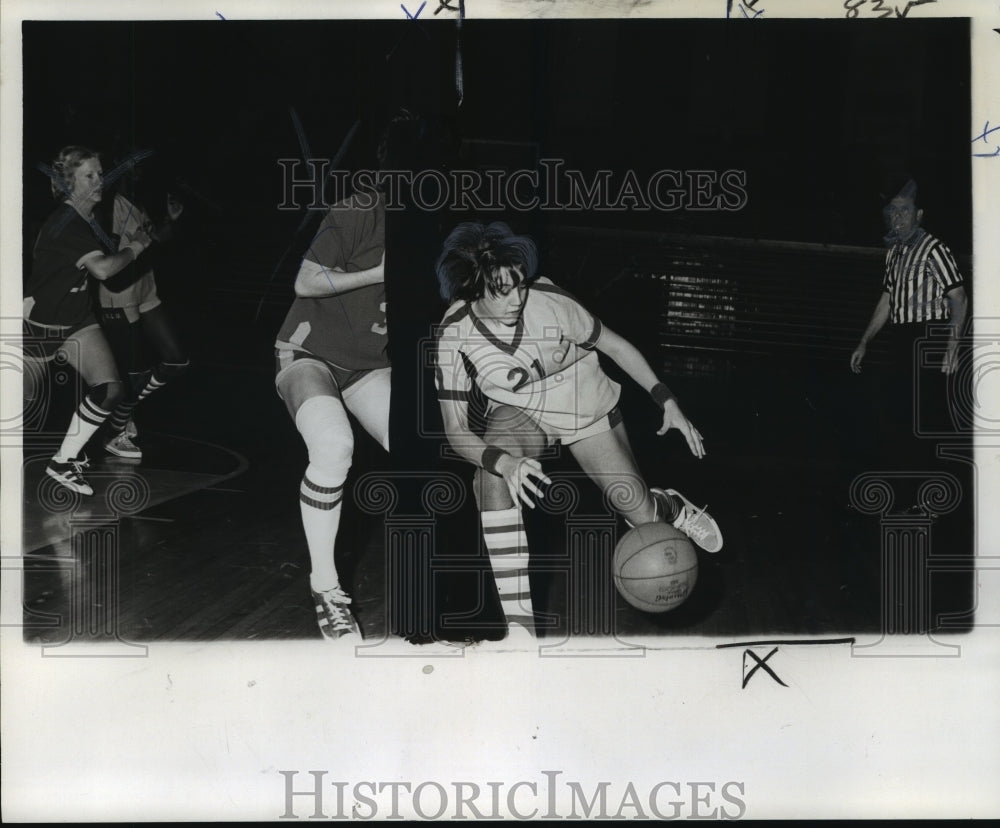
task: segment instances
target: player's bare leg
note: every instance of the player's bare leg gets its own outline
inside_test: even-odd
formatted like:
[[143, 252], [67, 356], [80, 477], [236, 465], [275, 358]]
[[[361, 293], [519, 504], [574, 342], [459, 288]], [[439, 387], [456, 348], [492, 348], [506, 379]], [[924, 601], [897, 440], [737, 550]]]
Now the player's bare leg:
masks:
[[[484, 538], [510, 637], [524, 636], [524, 630], [533, 637], [535, 630], [528, 569], [529, 553], [520, 505], [514, 501], [503, 478], [479, 468], [475, 474], [474, 488], [481, 515]], [[499, 406], [491, 412], [483, 440], [516, 457], [534, 457], [540, 454], [546, 445], [545, 434], [522, 412], [510, 406]]]
[[639, 471], [623, 424], [619, 423], [610, 430], [572, 443], [569, 448], [582, 470], [599, 486], [613, 508], [622, 515], [627, 522], [633, 526], [665, 519], [671, 521], [676, 515], [676, 509], [672, 509], [673, 514], [658, 515], [655, 502]]
[[348, 411], [357, 419], [362, 428], [387, 451], [389, 450], [389, 420], [390, 416], [391, 368], [383, 368], [369, 371], [359, 380], [342, 391], [343, 402]]

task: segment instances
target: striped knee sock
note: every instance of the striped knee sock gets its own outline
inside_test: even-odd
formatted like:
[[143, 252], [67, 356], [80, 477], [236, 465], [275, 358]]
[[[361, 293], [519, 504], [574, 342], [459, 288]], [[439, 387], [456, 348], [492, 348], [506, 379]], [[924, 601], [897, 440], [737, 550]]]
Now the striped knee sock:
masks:
[[166, 384], [166, 380], [159, 377], [158, 371], [154, 371], [149, 380], [139, 393], [136, 402], [141, 401], [160, 388]]
[[79, 405], [71, 420], [69, 428], [61, 446], [54, 459], [60, 462], [66, 462], [77, 457], [87, 442], [108, 417], [110, 413], [97, 405], [86, 395]]
[[112, 433], [117, 435], [124, 431], [127, 423], [131, 419], [133, 411], [138, 402], [137, 398], [117, 406], [108, 418], [108, 423]]
[[505, 510], [487, 511], [481, 512], [484, 539], [497, 587], [503, 612], [508, 624], [518, 624], [534, 634], [534, 617], [531, 600], [528, 567], [529, 556], [526, 536], [519, 507], [513, 507]]
[[327, 480], [317, 469], [310, 465], [306, 470], [301, 484], [299, 497], [301, 516], [311, 560], [311, 588], [319, 593], [339, 585], [339, 576], [335, 565], [334, 552], [341, 514], [344, 481]]

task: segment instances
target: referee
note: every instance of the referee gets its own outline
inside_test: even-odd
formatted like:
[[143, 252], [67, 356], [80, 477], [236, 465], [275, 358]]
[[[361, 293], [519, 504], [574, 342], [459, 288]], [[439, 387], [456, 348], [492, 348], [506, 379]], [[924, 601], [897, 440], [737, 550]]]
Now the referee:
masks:
[[[871, 318], [850, 359], [851, 371], [859, 374], [868, 344], [888, 324], [892, 374], [879, 386], [887, 403], [882, 413], [889, 416], [891, 433], [880, 435], [888, 442], [912, 451], [914, 428], [919, 425], [921, 431], [951, 431], [954, 427], [948, 409], [947, 375], [956, 371], [958, 343], [965, 323], [968, 302], [963, 278], [948, 247], [920, 226], [924, 211], [918, 207], [916, 182], [910, 178], [883, 210], [889, 233], [884, 239], [888, 248], [881, 294]], [[947, 329], [947, 344], [941, 364], [920, 370], [916, 342], [929, 339], [934, 331], [941, 328]], [[919, 404], [920, 417], [912, 410], [911, 401]]]

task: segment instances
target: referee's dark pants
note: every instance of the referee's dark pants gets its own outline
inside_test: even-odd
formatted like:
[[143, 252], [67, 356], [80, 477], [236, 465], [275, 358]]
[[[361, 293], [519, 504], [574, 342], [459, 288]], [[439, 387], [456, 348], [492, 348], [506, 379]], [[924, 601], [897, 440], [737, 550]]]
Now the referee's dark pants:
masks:
[[955, 394], [955, 384], [941, 370], [948, 343], [947, 322], [888, 324], [884, 330], [887, 335], [890, 359], [879, 378], [875, 399], [882, 460], [899, 469], [935, 468], [936, 447], [944, 440], [954, 440], [959, 433], [961, 419]]

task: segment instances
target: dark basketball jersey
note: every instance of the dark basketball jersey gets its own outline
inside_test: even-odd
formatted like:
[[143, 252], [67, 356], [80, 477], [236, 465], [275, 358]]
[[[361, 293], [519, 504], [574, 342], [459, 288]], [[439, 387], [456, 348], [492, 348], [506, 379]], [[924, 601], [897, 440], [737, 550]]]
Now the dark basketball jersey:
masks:
[[[318, 298], [296, 297], [279, 332], [277, 346], [306, 351], [347, 369], [372, 369], [388, 366], [385, 287], [383, 282], [334, 295]], [[384, 202], [380, 199], [365, 210], [354, 206], [351, 199], [337, 204], [329, 211], [305, 255], [303, 265], [355, 272], [378, 266], [384, 251], [385, 225]]]
[[84, 263], [89, 259], [108, 252], [89, 223], [70, 205], [64, 204], [51, 214], [42, 227], [34, 247], [32, 269], [24, 290], [25, 318], [36, 323], [52, 326], [74, 326], [84, 320], [92, 311], [92, 303], [88, 288], [89, 275]]

